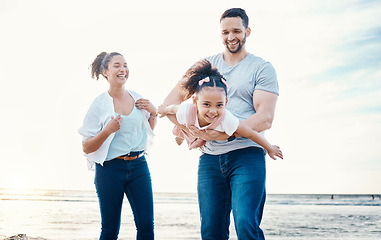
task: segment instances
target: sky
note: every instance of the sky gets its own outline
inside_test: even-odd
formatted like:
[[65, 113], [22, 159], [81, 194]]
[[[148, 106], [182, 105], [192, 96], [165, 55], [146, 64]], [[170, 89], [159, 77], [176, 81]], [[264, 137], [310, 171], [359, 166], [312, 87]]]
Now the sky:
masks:
[[[0, 0], [0, 72], [1, 137], [0, 142], [0, 188], [14, 188], [94, 190], [94, 172], [88, 170], [82, 150], [81, 137], [77, 132], [91, 103], [96, 96], [108, 90], [108, 81], [91, 79], [89, 65], [101, 51], [123, 53], [131, 72], [125, 88], [139, 92], [156, 106], [160, 105], [169, 92], [189, 67], [196, 61], [224, 50], [220, 35], [219, 18], [226, 9], [236, 7], [245, 9], [250, 19], [251, 35], [245, 44], [248, 51], [271, 62], [276, 69], [280, 90], [273, 127], [264, 134], [270, 142], [281, 147], [285, 159], [275, 161], [267, 157], [267, 193], [380, 194], [381, 189], [381, 1], [329, 0], [270, 0], [202, 1], [148, 0], [144, 1], [114, 0], [107, 1], [91, 0], [75, 1], [29, 0]], [[158, 119], [153, 146], [147, 156], [155, 192], [196, 192], [199, 150], [188, 150], [185, 145], [178, 147], [171, 132], [172, 126], [168, 119]]]

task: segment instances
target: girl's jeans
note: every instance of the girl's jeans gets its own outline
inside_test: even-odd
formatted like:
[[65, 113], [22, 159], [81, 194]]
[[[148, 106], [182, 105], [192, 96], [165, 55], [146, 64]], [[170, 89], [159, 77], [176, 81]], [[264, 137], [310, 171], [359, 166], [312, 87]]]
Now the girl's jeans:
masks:
[[265, 189], [265, 179], [266, 175], [265, 156], [264, 152], [261, 148], [253, 147], [236, 150], [220, 155], [214, 155], [204, 154], [200, 157], [198, 173], [198, 195], [201, 219], [201, 234], [203, 240], [224, 240], [229, 238], [230, 211], [233, 211], [234, 222], [238, 239], [243, 240], [261, 240], [265, 238], [263, 232], [259, 227], [261, 220], [266, 196]]
[[153, 199], [151, 177], [145, 157], [144, 156], [131, 161], [127, 161], [122, 159], [114, 159], [110, 161], [106, 161], [103, 166], [96, 164], [95, 184], [99, 201], [102, 221], [102, 228], [100, 240], [117, 240], [120, 227], [122, 204], [125, 193], [129, 202], [134, 216], [137, 233], [137, 239], [154, 239], [153, 208]]

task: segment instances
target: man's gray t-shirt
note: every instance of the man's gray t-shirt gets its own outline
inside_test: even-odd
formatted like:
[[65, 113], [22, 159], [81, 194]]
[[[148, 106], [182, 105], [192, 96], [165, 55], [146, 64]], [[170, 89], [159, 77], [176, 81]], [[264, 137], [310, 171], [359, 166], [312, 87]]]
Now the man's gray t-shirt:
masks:
[[[221, 53], [207, 58], [213, 66], [217, 68], [227, 81], [228, 87], [228, 99], [227, 108], [241, 121], [245, 120], [256, 113], [253, 104], [253, 96], [254, 90], [262, 90], [277, 94], [279, 94], [278, 84], [275, 70], [272, 65], [261, 58], [257, 57], [252, 54], [248, 54], [243, 60], [233, 67], [228, 67], [223, 58], [223, 54]], [[202, 152], [213, 155], [223, 154], [238, 149], [245, 148], [251, 146], [262, 147], [249, 139], [240, 137], [232, 141], [207, 141], [206, 145], [202, 148]]]

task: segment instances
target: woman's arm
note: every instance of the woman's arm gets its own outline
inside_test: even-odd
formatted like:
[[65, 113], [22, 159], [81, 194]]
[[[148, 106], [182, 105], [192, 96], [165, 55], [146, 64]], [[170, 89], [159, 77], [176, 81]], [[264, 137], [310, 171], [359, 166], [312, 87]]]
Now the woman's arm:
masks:
[[269, 156], [275, 160], [276, 160], [275, 156], [276, 157], [283, 159], [283, 156], [281, 151], [278, 146], [274, 145], [272, 145], [260, 134], [249, 127], [249, 126], [242, 122], [240, 122], [236, 131], [239, 135], [250, 139], [265, 148], [268, 152]]
[[148, 120], [149, 123], [152, 130], [154, 130], [155, 127], [157, 123], [157, 115], [158, 115], [156, 112], [155, 114], [151, 114], [149, 119]]
[[116, 118], [112, 117], [112, 120], [106, 125], [104, 129], [101, 130], [96, 136], [92, 137], [89, 138], [82, 142], [83, 150], [86, 154], [88, 154], [97, 151], [108, 137], [113, 133], [120, 129], [120, 127], [122, 122], [122, 118], [119, 114]]

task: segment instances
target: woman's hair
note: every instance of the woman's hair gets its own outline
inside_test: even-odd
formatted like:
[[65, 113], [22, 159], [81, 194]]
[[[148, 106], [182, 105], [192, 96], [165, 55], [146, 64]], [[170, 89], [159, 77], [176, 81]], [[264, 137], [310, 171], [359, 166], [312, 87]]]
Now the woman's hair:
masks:
[[[91, 70], [91, 77], [97, 80], [99, 79], [99, 75], [102, 75], [103, 77], [103, 69], [108, 69], [108, 65], [110, 61], [113, 56], [118, 55], [123, 56], [119, 53], [117, 52], [105, 53], [107, 52], [102, 52], [96, 57], [91, 65], [90, 64]], [[104, 76], [106, 79], [108, 78]]]
[[[227, 96], [227, 87], [226, 80], [219, 72], [216, 67], [212, 67], [212, 65], [209, 61], [204, 59], [197, 62], [189, 69], [187, 71], [184, 76], [185, 80], [181, 86], [187, 91], [190, 96], [201, 91], [205, 87], [217, 87], [222, 88]], [[205, 79], [208, 80], [209, 77], [209, 81], [200, 81]]]

